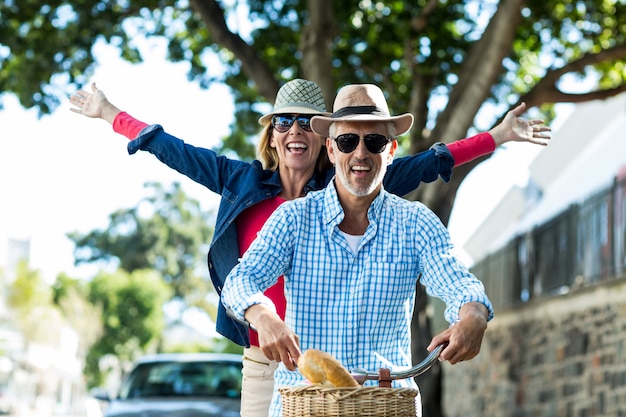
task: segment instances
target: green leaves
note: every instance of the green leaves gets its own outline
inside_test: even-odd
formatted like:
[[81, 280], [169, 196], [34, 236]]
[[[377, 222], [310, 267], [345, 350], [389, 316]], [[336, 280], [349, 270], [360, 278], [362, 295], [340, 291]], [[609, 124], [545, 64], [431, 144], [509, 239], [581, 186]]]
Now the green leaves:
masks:
[[101, 272], [90, 281], [88, 287], [89, 301], [101, 310], [102, 334], [91, 347], [87, 355], [85, 373], [91, 386], [100, 386], [108, 370], [102, 368], [102, 359], [112, 354], [122, 364], [130, 363], [149, 348], [155, 349], [165, 326], [163, 304], [171, 297], [171, 290], [156, 271], [147, 270], [137, 270], [131, 273], [121, 270], [111, 273]]
[[[135, 207], [119, 210], [111, 214], [109, 226], [103, 230], [93, 230], [85, 234], [73, 233], [69, 237], [75, 244], [75, 263], [96, 263], [101, 266], [108, 266], [90, 280], [86, 290], [89, 301], [100, 309], [102, 317], [102, 333], [88, 353], [86, 371], [92, 385], [99, 385], [106, 372], [101, 367], [101, 359], [107, 355], [113, 355], [123, 363], [131, 361], [144, 351], [157, 349], [165, 323], [163, 308], [164, 304], [174, 299], [186, 307], [195, 306], [214, 318], [215, 309], [208, 297], [212, 289], [205, 264], [205, 258], [212, 232], [211, 221], [208, 214], [203, 212], [198, 201], [188, 198], [177, 182], [166, 188], [157, 183], [146, 184], [147, 194]], [[56, 292], [60, 299], [73, 286], [66, 280], [59, 280]]]
[[[520, 1], [506, 3], [452, 0], [444, 2], [420, 1], [307, 2], [295, 0], [280, 2], [256, 0], [241, 4], [209, 0], [195, 2], [155, 0], [136, 2], [87, 1], [71, 2], [57, 0], [40, 3], [7, 1], [0, 3], [0, 91], [16, 93], [25, 108], [37, 107], [42, 114], [54, 111], [61, 97], [85, 82], [95, 65], [92, 47], [99, 39], [117, 45], [123, 58], [131, 62], [140, 62], [141, 56], [133, 42], [133, 36], [163, 36], [168, 40], [169, 60], [190, 62], [189, 78], [204, 88], [214, 82], [224, 82], [231, 87], [237, 104], [237, 114], [233, 137], [220, 150], [237, 152], [243, 160], [254, 156], [253, 148], [245, 138], [258, 132], [256, 102], [271, 102], [280, 80], [313, 75], [316, 82], [326, 85], [320, 77], [330, 77], [336, 89], [325, 91], [331, 97], [340, 85], [357, 82], [375, 82], [389, 93], [389, 104], [393, 111], [421, 111], [419, 102], [444, 102], [461, 77], [461, 68], [470, 48], [478, 42], [499, 8], [521, 5], [520, 22], [507, 21], [516, 26], [516, 35], [496, 85], [485, 87], [494, 102], [513, 103], [521, 95], [527, 94], [549, 69], [562, 67], [585, 56], [623, 45], [626, 40], [626, 4], [616, 0]], [[601, 88], [613, 88], [624, 83], [624, 54], [597, 60], [583, 68], [569, 68], [565, 71], [592, 74], [601, 80]], [[327, 49], [331, 55], [304, 60], [304, 54], [318, 54], [320, 49], [305, 47], [318, 39], [330, 39]], [[432, 109], [416, 131], [432, 127], [440, 109]], [[301, 66], [302, 62], [318, 62], [323, 75]], [[219, 59], [224, 66], [216, 71], [207, 64], [213, 59]], [[271, 85], [265, 81], [268, 74], [273, 78]], [[309, 32], [310, 27], [326, 33]], [[420, 84], [424, 90], [415, 90], [415, 84]], [[429, 142], [416, 148], [429, 147]]]
[[155, 183], [146, 184], [149, 195], [140, 201], [136, 207], [121, 209], [111, 214], [108, 228], [104, 230], [94, 230], [85, 234], [73, 233], [68, 236], [75, 243], [75, 263], [111, 262], [123, 270], [131, 273], [137, 270], [149, 269], [158, 272], [165, 283], [171, 286], [174, 297], [196, 306], [205, 305], [198, 294], [207, 295], [212, 289], [205, 266], [205, 258], [212, 233], [211, 220], [208, 215], [202, 211], [199, 202], [186, 196], [178, 183], [172, 184], [171, 189], [165, 189], [162, 185]]
[[[119, 210], [111, 214], [109, 226], [103, 230], [93, 230], [85, 234], [73, 233], [68, 236], [75, 243], [75, 264], [94, 263], [116, 272], [101, 272], [89, 282], [87, 290], [89, 301], [102, 311], [102, 333], [88, 353], [86, 371], [92, 385], [100, 385], [105, 372], [101, 367], [100, 359], [108, 355], [113, 355], [123, 363], [134, 360], [136, 355], [147, 350], [157, 348], [164, 326], [163, 305], [175, 299], [185, 307], [196, 307], [215, 319], [215, 306], [209, 300], [209, 295], [213, 290], [206, 267], [206, 254], [213, 229], [208, 215], [202, 211], [198, 201], [188, 198], [176, 182], [168, 189], [157, 183], [146, 184], [148, 193], [135, 207]], [[57, 295], [66, 294], [70, 285], [62, 280], [58, 284]]]

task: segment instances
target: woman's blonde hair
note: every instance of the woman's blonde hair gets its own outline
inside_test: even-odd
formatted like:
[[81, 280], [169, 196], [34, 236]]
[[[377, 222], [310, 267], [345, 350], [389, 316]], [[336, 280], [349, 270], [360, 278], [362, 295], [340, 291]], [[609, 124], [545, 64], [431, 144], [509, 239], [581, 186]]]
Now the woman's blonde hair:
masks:
[[257, 158], [261, 161], [263, 168], [269, 170], [274, 171], [278, 169], [279, 161], [278, 154], [275, 148], [271, 147], [271, 143], [273, 128], [270, 122], [264, 126], [258, 146], [257, 151]]
[[[279, 163], [279, 159], [278, 154], [275, 148], [271, 146], [272, 135], [274, 129], [270, 122], [263, 129], [257, 151], [257, 157], [261, 162], [264, 169], [275, 171], [278, 169]], [[325, 143], [323, 143], [316, 161], [316, 172], [319, 174], [323, 174], [330, 169], [332, 165], [328, 157]], [[318, 135], [316, 135], [320, 140], [325, 141], [325, 139]]]

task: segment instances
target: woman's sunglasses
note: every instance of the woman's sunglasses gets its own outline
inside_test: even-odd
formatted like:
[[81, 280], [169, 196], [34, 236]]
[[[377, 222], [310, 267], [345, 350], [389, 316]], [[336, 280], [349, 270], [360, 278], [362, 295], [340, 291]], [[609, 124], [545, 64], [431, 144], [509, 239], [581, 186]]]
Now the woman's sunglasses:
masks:
[[296, 120], [298, 124], [305, 132], [310, 132], [312, 131], [310, 123], [311, 119], [314, 116], [308, 115], [301, 115], [297, 116], [291, 115], [276, 115], [272, 117], [271, 122], [272, 127], [279, 132], [283, 133], [289, 131]]
[[[369, 152], [374, 153], [382, 153], [389, 142], [393, 139], [380, 134], [366, 134], [363, 138], [365, 145]], [[356, 133], [348, 133], [337, 136], [334, 140], [337, 142], [337, 148], [343, 153], [351, 153], [356, 149], [361, 138]]]

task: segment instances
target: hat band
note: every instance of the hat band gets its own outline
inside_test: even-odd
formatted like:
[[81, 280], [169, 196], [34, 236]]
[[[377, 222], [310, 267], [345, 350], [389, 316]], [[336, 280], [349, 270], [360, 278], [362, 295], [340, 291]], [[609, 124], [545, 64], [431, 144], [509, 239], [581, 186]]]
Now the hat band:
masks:
[[332, 114], [330, 118], [338, 118], [351, 115], [360, 114], [368, 114], [380, 116], [385, 117], [389, 117], [389, 113], [375, 106], [348, 106], [340, 109]]

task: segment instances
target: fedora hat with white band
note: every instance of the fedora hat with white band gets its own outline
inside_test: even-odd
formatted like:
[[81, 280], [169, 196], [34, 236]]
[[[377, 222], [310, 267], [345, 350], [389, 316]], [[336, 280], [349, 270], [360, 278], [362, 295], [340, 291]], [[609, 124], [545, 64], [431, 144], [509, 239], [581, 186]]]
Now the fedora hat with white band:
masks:
[[272, 112], [264, 115], [258, 120], [260, 124], [265, 126], [270, 123], [272, 116], [279, 114], [310, 114], [331, 115], [326, 111], [326, 107], [322, 92], [319, 86], [314, 82], [302, 79], [294, 79], [284, 84], [279, 90], [276, 97]]
[[333, 113], [329, 116], [314, 116], [311, 120], [311, 126], [313, 131], [323, 137], [329, 137], [329, 128], [332, 123], [339, 121], [354, 121], [391, 122], [395, 125], [397, 137], [404, 134], [411, 128], [414, 119], [412, 114], [408, 113], [396, 116], [391, 116], [389, 112], [388, 106], [382, 90], [377, 86], [370, 84], [352, 84], [344, 86], [340, 89], [334, 102]]

